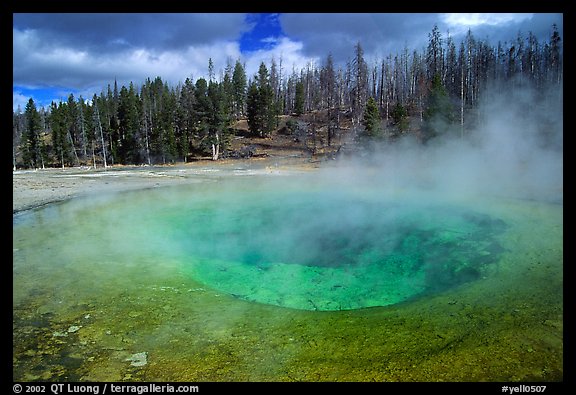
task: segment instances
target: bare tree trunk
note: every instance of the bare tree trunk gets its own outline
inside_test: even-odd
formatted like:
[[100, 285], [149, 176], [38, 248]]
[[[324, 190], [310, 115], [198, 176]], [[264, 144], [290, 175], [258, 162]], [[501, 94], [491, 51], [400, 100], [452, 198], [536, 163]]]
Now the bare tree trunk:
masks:
[[464, 68], [462, 64], [461, 73], [461, 105], [460, 118], [461, 134], [461, 138], [463, 138], [464, 132]]
[[386, 121], [388, 121], [389, 117], [389, 105], [388, 94], [386, 97], [386, 102], [385, 106], [386, 110]]
[[82, 141], [84, 158], [86, 158], [87, 154], [86, 141], [87, 140], [86, 137], [84, 123], [84, 119], [83, 114], [82, 107], [80, 104], [79, 108], [80, 112], [80, 118], [82, 137]]
[[[145, 127], [145, 142], [147, 157], [148, 165], [151, 165], [150, 153], [149, 146], [148, 127], [148, 123], [146, 119], [146, 115], [144, 115]], [[150, 112], [150, 118], [151, 116], [151, 110]]]
[[423, 100], [421, 92], [419, 95], [419, 102], [420, 112], [419, 110], [420, 116], [420, 123], [423, 123], [423, 111], [424, 113], [423, 104]]
[[74, 146], [74, 142], [73, 141], [69, 130], [68, 129], [67, 135], [69, 140], [71, 144], [72, 149], [75, 157], [77, 166], [80, 166], [80, 164], [78, 156], [76, 150]]
[[337, 120], [336, 129], [338, 132], [338, 142], [339, 144], [341, 143], [340, 122], [340, 108], [338, 108], [337, 111]]
[[105, 170], [107, 168], [106, 153], [105, 144], [104, 140], [102, 127], [101, 124], [99, 112], [97, 104], [95, 104], [96, 114], [97, 114], [99, 130], [101, 135], [101, 141], [103, 152], [103, 160]]
[[213, 143], [212, 146], [212, 160], [214, 161], [218, 160], [219, 154], [219, 150], [220, 146], [219, 141], [219, 135], [220, 134], [216, 133], [216, 144]]
[[91, 146], [92, 150], [93, 166], [95, 170], [97, 166], [96, 164], [96, 160], [95, 153], [94, 142], [93, 140]]
[[316, 154], [316, 127], [314, 123], [312, 126], [312, 136], [313, 146], [312, 150], [313, 154]]

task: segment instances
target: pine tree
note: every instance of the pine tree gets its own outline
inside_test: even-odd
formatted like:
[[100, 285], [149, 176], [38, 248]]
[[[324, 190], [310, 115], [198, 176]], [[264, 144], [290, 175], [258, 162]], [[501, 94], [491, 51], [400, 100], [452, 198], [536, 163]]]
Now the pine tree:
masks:
[[364, 112], [363, 117], [364, 132], [361, 134], [361, 138], [366, 138], [371, 139], [378, 138], [382, 136], [382, 123], [379, 110], [376, 102], [374, 98], [370, 97], [367, 102]]
[[120, 90], [118, 111], [119, 129], [119, 157], [122, 164], [135, 164], [140, 162], [139, 143], [139, 115], [138, 111], [139, 105], [134, 87], [131, 82], [128, 89], [123, 85]]
[[175, 159], [177, 155], [176, 138], [176, 134], [174, 128], [176, 121], [175, 117], [176, 102], [175, 93], [171, 91], [168, 85], [164, 83], [159, 76], [153, 82], [145, 85], [146, 97], [144, 98], [147, 106], [141, 105], [137, 107], [147, 108], [148, 115], [145, 120], [145, 125], [148, 129], [150, 133], [140, 133], [140, 141], [144, 135], [144, 144], [140, 143], [146, 151], [146, 138], [148, 137], [150, 156], [152, 161], [159, 161], [164, 164]]
[[443, 71], [443, 49], [442, 47], [443, 43], [442, 36], [439, 29], [437, 25], [434, 25], [432, 32], [429, 35], [429, 41], [427, 49], [426, 58], [427, 65], [428, 69], [429, 77], [432, 77], [436, 75], [440, 75]]
[[13, 171], [16, 171], [17, 167], [17, 160], [18, 152], [23, 136], [24, 125], [23, 123], [24, 119], [24, 115], [22, 113], [20, 105], [18, 105], [17, 110], [13, 114], [13, 145], [12, 149], [13, 153]]
[[424, 121], [422, 129], [423, 135], [423, 140], [426, 141], [448, 131], [453, 124], [455, 119], [453, 106], [446, 90], [442, 84], [439, 75], [435, 75], [433, 79], [431, 88], [427, 98], [426, 108], [424, 112]]
[[110, 144], [110, 148], [111, 164], [113, 165], [117, 162], [119, 162], [118, 145], [119, 136], [118, 127], [118, 106], [119, 96], [118, 91], [117, 82], [115, 79], [114, 86], [114, 92], [108, 84], [106, 97], [103, 96], [103, 102], [106, 103], [105, 110], [105, 117], [106, 121], [105, 126], [108, 136], [108, 140]]
[[368, 89], [368, 67], [364, 59], [364, 51], [359, 41], [355, 47], [355, 56], [352, 63], [353, 70], [350, 76], [352, 80], [351, 99], [351, 105], [353, 118], [360, 118], [361, 111], [365, 108]]
[[180, 108], [179, 115], [180, 128], [181, 137], [179, 141], [179, 150], [185, 161], [187, 161], [187, 157], [190, 152], [190, 144], [193, 138], [195, 131], [195, 120], [194, 113], [196, 104], [195, 87], [191, 79], [187, 78], [181, 90], [178, 107]]
[[52, 132], [52, 146], [53, 152], [63, 169], [67, 165], [71, 165], [72, 161], [72, 153], [71, 155], [72, 148], [67, 137], [68, 136], [66, 120], [66, 104], [61, 103], [57, 106], [55, 102], [52, 102], [51, 107], [51, 111], [50, 124]]
[[209, 129], [210, 123], [209, 121], [211, 109], [211, 104], [208, 95], [208, 82], [203, 78], [199, 78], [195, 84], [195, 98], [196, 104], [194, 108], [195, 133], [198, 146], [196, 147], [199, 149], [204, 150], [203, 144], [206, 144], [205, 140], [209, 135]]
[[232, 79], [232, 71], [231, 66], [227, 66], [227, 68], [225, 72], [222, 80], [219, 85], [221, 89], [222, 110], [226, 113], [226, 118], [230, 119], [235, 118], [234, 97], [234, 89]]
[[301, 81], [297, 81], [299, 82], [296, 82], [295, 90], [294, 107], [294, 112], [298, 115], [302, 115], [304, 112], [305, 96], [304, 87], [304, 83]]
[[247, 114], [249, 130], [255, 135], [259, 135], [262, 127], [262, 123], [261, 116], [258, 105], [259, 105], [258, 99], [259, 95], [258, 87], [255, 81], [251, 81], [248, 88], [247, 99]]
[[276, 123], [276, 117], [273, 92], [269, 82], [268, 70], [263, 62], [262, 62], [254, 82], [251, 83], [248, 94], [248, 124], [252, 134], [262, 137], [268, 136], [275, 127]]
[[31, 168], [44, 168], [43, 149], [43, 142], [41, 138], [41, 120], [33, 99], [30, 97], [25, 109], [25, 128], [22, 140], [22, 154], [24, 163]]
[[392, 111], [391, 116], [393, 120], [393, 124], [395, 125], [401, 135], [408, 127], [409, 122], [408, 121], [408, 114], [406, 108], [399, 102], [397, 102]]
[[212, 58], [209, 58], [208, 68], [209, 78], [209, 82], [213, 82], [214, 78], [214, 67], [213, 63]]
[[67, 102], [65, 107], [65, 114], [67, 133], [67, 139], [69, 140], [70, 146], [77, 166], [81, 165], [76, 148], [76, 142], [78, 134], [78, 111], [76, 102], [73, 94], [70, 94]]
[[88, 156], [88, 145], [92, 146], [93, 138], [92, 118], [90, 112], [90, 107], [87, 106], [82, 96], [80, 96], [78, 100], [78, 121], [80, 132], [82, 149], [85, 160]]
[[106, 146], [102, 124], [102, 119], [100, 115], [100, 111], [99, 106], [100, 106], [99, 101], [96, 94], [94, 94], [92, 102], [93, 109], [94, 109], [93, 113], [95, 128], [98, 128], [95, 132], [98, 136], [101, 146], [102, 152], [102, 159], [104, 167], [107, 168], [107, 159]]
[[235, 66], [232, 79], [233, 91], [233, 97], [234, 109], [236, 118], [242, 117], [245, 113], [246, 99], [246, 91], [247, 87], [246, 74], [243, 65], [237, 59]]
[[334, 68], [334, 63], [332, 53], [327, 56], [326, 62], [320, 73], [320, 82], [321, 96], [323, 103], [322, 108], [333, 108], [336, 104], [337, 100], [336, 83], [336, 76]]
[[551, 78], [550, 79], [553, 83], [561, 84], [562, 78], [562, 60], [561, 39], [558, 30], [557, 25], [553, 24], [552, 28], [553, 32], [550, 40], [548, 57], [548, 61], [547, 61]]
[[158, 122], [161, 130], [163, 151], [162, 153], [163, 163], [172, 162], [176, 159], [177, 155], [176, 133], [174, 128], [175, 124], [176, 96], [174, 90], [169, 88], [168, 84], [165, 84], [161, 95], [162, 109]]
[[259, 94], [258, 101], [261, 113], [262, 113], [262, 124], [261, 137], [265, 137], [269, 135], [276, 126], [276, 109], [274, 105], [274, 94], [272, 86], [271, 87], [268, 71], [263, 61], [260, 66], [257, 78], [257, 82], [259, 90]]
[[225, 97], [224, 86], [215, 82], [209, 83], [207, 92], [210, 106], [207, 120], [208, 124], [208, 143], [210, 147], [213, 160], [218, 160], [220, 155], [221, 147], [224, 148], [229, 144], [229, 135], [228, 130], [229, 122], [229, 118], [225, 104], [224, 95]]

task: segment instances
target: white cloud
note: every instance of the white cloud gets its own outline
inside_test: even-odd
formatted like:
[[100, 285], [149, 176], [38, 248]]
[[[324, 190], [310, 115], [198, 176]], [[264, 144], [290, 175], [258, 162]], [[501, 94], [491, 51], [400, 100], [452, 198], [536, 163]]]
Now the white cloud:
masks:
[[298, 71], [311, 62], [318, 64], [319, 58], [303, 55], [303, 43], [286, 37], [268, 37], [263, 40], [272, 45], [262, 49], [244, 54], [240, 53], [240, 44], [236, 41], [215, 41], [205, 44], [198, 44], [181, 49], [168, 48], [159, 50], [143, 47], [132, 47], [121, 52], [105, 53], [98, 53], [55, 42], [45, 42], [42, 35], [34, 30], [20, 30], [13, 28], [13, 76], [15, 85], [32, 87], [36, 86], [56, 86], [65, 87], [85, 93], [84, 97], [89, 98], [86, 88], [100, 85], [101, 90], [116, 79], [119, 85], [127, 84], [131, 81], [139, 86], [147, 78], [154, 78], [158, 76], [172, 84], [182, 82], [190, 76], [195, 80], [201, 77], [208, 78], [208, 62], [211, 57], [217, 79], [225, 68], [228, 61], [234, 62], [239, 58], [246, 66], [246, 73], [249, 79], [257, 73], [260, 63], [264, 62], [269, 68], [272, 58], [278, 65], [282, 58], [283, 75], [291, 74], [293, 67]]
[[318, 64], [319, 59], [316, 57], [307, 57], [302, 53], [303, 45], [301, 42], [292, 40], [286, 37], [281, 37], [278, 41], [277, 45], [271, 49], [261, 50], [251, 52], [245, 60], [246, 64], [246, 73], [248, 78], [253, 77], [257, 72], [261, 63], [264, 62], [269, 69], [271, 61], [273, 58], [279, 68], [280, 59], [282, 59], [282, 71], [284, 76], [291, 74], [293, 67], [298, 71], [305, 68], [307, 64], [312, 62]]
[[448, 26], [461, 26], [472, 27], [481, 25], [500, 26], [502, 25], [519, 23], [532, 18], [534, 14], [526, 13], [450, 13], [440, 15], [442, 19]]
[[24, 86], [63, 86], [81, 90], [88, 86], [93, 86], [100, 82], [102, 88], [117, 78], [119, 84], [126, 84], [131, 81], [139, 85], [148, 77], [153, 78], [158, 77], [175, 84], [193, 75], [195, 79], [208, 74], [208, 62], [211, 57], [216, 73], [224, 69], [228, 58], [235, 60], [241, 56], [238, 43], [229, 41], [213, 42], [209, 44], [190, 46], [183, 50], [153, 50], [145, 48], [136, 48], [110, 54], [102, 53], [94, 53], [65, 46], [45, 45], [35, 31], [19, 31], [14, 28], [13, 65], [14, 84]]
[[26, 105], [29, 101], [29, 97], [25, 96], [20, 92], [13, 92], [13, 111], [17, 111], [19, 106], [20, 107], [20, 111], [24, 112]]
[[270, 36], [265, 38], [264, 38], [260, 40], [262, 43], [275, 44], [279, 41], [278, 37]]
[[[87, 90], [95, 86], [97, 94], [116, 79], [119, 84], [127, 84], [131, 81], [139, 86], [145, 79], [159, 76], [173, 85], [191, 76], [194, 80], [208, 75], [208, 59], [212, 58], [217, 79], [229, 61], [234, 62], [239, 58], [246, 66], [246, 74], [250, 78], [256, 74], [262, 61], [269, 67], [272, 58], [279, 64], [281, 58], [284, 77], [291, 73], [293, 66], [298, 72], [310, 63], [320, 66], [328, 54], [332, 54], [338, 66], [354, 55], [354, 44], [361, 42], [369, 63], [407, 48], [411, 50], [420, 50], [425, 47], [428, 34], [437, 20], [444, 35], [447, 29], [455, 40], [472, 26], [475, 35], [505, 40], [513, 37], [518, 30], [542, 26], [544, 33], [549, 34], [551, 23], [559, 17], [553, 13], [540, 23], [543, 14], [498, 14], [283, 14], [270, 16], [279, 19], [284, 37], [267, 36], [261, 40], [266, 45], [260, 50], [241, 53], [239, 40], [241, 31], [247, 30], [250, 24], [241, 14], [233, 14], [226, 17], [199, 14], [190, 16], [166, 15], [132, 15], [135, 26], [127, 29], [120, 16], [113, 18], [105, 32], [94, 32], [91, 26], [100, 26], [102, 19], [93, 17], [85, 19], [94, 25], [85, 26], [75, 18], [69, 19], [77, 25], [64, 26], [59, 18], [52, 18], [38, 14], [33, 25], [29, 15], [20, 15], [21, 23], [13, 26], [13, 84], [18, 87], [35, 88], [55, 87], [83, 93], [85, 98], [91, 96]], [[151, 28], [149, 17], [165, 21]], [[238, 27], [222, 26], [234, 22]]]

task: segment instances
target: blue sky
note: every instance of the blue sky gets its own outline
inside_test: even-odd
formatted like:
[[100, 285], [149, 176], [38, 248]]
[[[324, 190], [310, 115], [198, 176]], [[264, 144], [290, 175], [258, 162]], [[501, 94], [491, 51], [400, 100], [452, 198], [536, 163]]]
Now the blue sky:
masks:
[[279, 14], [261, 13], [263, 14], [250, 14], [246, 15], [246, 22], [252, 26], [253, 28], [242, 33], [239, 40], [239, 46], [241, 53], [247, 53], [264, 49], [269, 50], [273, 48], [277, 41], [277, 39], [284, 35], [282, 29], [279, 18]]
[[436, 23], [445, 38], [449, 33], [457, 43], [470, 28], [476, 38], [494, 42], [515, 39], [519, 31], [525, 34], [531, 31], [544, 41], [550, 36], [552, 23], [557, 23], [563, 38], [563, 14], [440, 14], [436, 13], [384, 14], [336, 13], [288, 14], [141, 14], [137, 13], [123, 14], [13, 14], [13, 108], [24, 107], [30, 96], [41, 106], [48, 106], [52, 100], [66, 100], [70, 93], [89, 99], [117, 80], [120, 87], [133, 82], [138, 86], [147, 78], [160, 77], [174, 85], [190, 77], [194, 80], [207, 75], [208, 59], [212, 58], [217, 74], [221, 73], [230, 61], [233, 65], [237, 59], [245, 64], [248, 77], [254, 76], [261, 61], [269, 65], [273, 58], [278, 64], [281, 59], [284, 76], [311, 63], [320, 66], [330, 52], [337, 64], [343, 65], [353, 54], [354, 45], [359, 41], [364, 48], [366, 61], [370, 62], [402, 51], [406, 46], [411, 50], [422, 50], [425, 46], [430, 32]]

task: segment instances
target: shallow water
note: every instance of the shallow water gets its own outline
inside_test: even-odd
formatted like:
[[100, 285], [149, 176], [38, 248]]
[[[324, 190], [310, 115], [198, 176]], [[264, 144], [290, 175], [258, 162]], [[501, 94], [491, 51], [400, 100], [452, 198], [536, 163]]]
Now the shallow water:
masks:
[[562, 206], [512, 199], [451, 200], [370, 186], [349, 189], [302, 176], [286, 177], [249, 176], [244, 178], [219, 178], [195, 184], [72, 200], [15, 215], [13, 231], [14, 380], [138, 380], [211, 381], [260, 380], [383, 380], [406, 381], [455, 380], [558, 380], [562, 378]]

